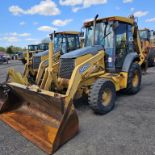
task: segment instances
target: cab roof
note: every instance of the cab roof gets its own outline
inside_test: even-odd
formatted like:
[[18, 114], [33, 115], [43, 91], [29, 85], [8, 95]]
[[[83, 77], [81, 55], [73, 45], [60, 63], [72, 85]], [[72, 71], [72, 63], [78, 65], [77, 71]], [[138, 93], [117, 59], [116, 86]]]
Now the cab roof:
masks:
[[30, 46], [39, 46], [35, 44], [30, 44], [32, 45], [27, 45]]
[[139, 30], [141, 31], [150, 31], [150, 29], [146, 28], [142, 29]]
[[[100, 18], [96, 20], [97, 23], [103, 21], [118, 21], [127, 23], [133, 25], [134, 23], [134, 19], [132, 18], [127, 17], [115, 16], [110, 16], [112, 17]], [[89, 21], [88, 21], [84, 23], [84, 26], [89, 26], [93, 24], [93, 20]]]
[[[67, 34], [72, 35], [79, 35], [80, 33], [81, 32], [73, 31], [63, 31], [61, 32], [55, 32], [55, 34], [58, 34], [69, 35]], [[51, 35], [54, 33], [50, 34]]]

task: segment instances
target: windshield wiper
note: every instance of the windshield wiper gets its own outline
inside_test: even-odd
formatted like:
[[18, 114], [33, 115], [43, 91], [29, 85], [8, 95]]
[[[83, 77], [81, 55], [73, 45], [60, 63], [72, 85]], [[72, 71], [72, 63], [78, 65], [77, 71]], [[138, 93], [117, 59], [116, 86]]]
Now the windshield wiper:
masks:
[[110, 32], [104, 36], [104, 39], [112, 33], [113, 32]]

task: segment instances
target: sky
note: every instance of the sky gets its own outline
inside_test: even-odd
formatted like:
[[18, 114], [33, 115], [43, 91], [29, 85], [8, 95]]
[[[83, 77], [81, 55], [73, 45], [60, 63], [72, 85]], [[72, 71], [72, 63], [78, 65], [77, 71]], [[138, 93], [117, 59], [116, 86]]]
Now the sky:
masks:
[[133, 14], [137, 17], [138, 21], [139, 28], [146, 28], [155, 29], [155, 0], [6, 0], [1, 2], [0, 9], [0, 46], [6, 47], [12, 45], [16, 46], [25, 47], [29, 44], [37, 44], [55, 30], [58, 31], [72, 30], [76, 31], [80, 31], [82, 26], [84, 22], [93, 18], [98, 13], [100, 18], [111, 16], [123, 16], [127, 17], [132, 14]]

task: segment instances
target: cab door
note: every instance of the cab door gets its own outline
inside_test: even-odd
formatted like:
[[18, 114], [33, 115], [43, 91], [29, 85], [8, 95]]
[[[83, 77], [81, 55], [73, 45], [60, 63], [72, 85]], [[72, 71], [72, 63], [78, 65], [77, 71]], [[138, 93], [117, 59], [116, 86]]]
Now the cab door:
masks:
[[115, 47], [116, 45], [115, 50], [115, 64], [116, 70], [120, 71], [121, 70], [125, 59], [128, 53], [135, 51], [133, 49], [133, 39], [132, 26], [128, 24], [124, 23], [120, 23], [118, 28], [116, 29], [115, 34]]

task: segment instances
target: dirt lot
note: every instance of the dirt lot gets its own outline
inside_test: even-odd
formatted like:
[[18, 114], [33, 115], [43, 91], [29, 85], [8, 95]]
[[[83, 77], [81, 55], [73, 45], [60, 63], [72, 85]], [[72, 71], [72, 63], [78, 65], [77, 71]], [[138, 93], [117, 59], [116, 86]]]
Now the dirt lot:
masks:
[[[88, 106], [81, 103], [77, 108], [80, 124], [80, 131], [78, 135], [67, 143], [56, 152], [55, 155], [97, 155], [155, 155], [155, 68], [150, 68], [147, 74], [143, 76], [142, 86], [141, 90], [137, 95], [131, 96], [126, 96], [118, 93], [117, 97], [116, 108], [110, 113], [106, 115], [102, 116], [95, 115], [89, 108]], [[25, 139], [12, 129], [0, 121], [0, 155], [44, 155], [44, 153], [30, 142]], [[19, 71], [23, 71], [23, 67], [19, 61], [15, 61], [8, 64], [0, 65], [0, 82], [4, 82], [7, 71], [8, 66], [13, 66]]]

